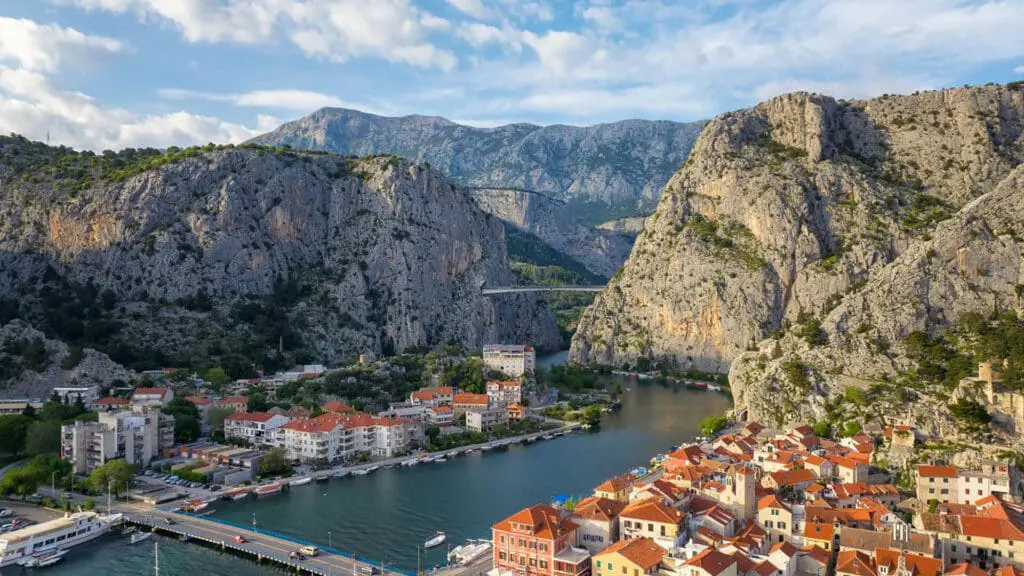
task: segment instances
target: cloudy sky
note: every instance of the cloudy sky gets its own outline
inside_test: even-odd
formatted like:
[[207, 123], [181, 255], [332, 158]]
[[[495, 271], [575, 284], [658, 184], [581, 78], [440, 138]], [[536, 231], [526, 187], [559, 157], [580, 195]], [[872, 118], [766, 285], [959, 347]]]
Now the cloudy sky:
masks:
[[810, 90], [849, 98], [938, 87], [1024, 80], [1024, 0], [4, 0], [0, 0], [0, 133], [15, 132], [34, 138], [91, 149], [239, 141], [324, 106], [345, 106], [385, 115], [430, 114], [482, 126], [513, 122], [588, 124], [631, 118], [700, 120], [792, 90]]

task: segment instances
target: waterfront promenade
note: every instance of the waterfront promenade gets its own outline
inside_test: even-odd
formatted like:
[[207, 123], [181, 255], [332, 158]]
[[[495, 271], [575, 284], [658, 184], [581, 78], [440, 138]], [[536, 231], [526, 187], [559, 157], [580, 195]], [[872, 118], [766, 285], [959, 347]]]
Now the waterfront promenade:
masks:
[[[270, 562], [298, 572], [323, 576], [364, 576], [372, 573], [414, 576], [414, 573], [356, 557], [338, 550], [327, 549], [317, 544], [320, 554], [301, 560], [290, 558], [290, 553], [309, 543], [283, 536], [256, 526], [240, 526], [221, 520], [206, 518], [189, 514], [168, 512], [160, 509], [142, 510], [135, 506], [125, 506], [122, 510], [128, 523], [163, 534], [187, 538], [189, 542], [200, 543], [242, 556], [247, 556], [259, 562]], [[234, 542], [234, 537], [242, 535], [246, 541], [241, 543]]]

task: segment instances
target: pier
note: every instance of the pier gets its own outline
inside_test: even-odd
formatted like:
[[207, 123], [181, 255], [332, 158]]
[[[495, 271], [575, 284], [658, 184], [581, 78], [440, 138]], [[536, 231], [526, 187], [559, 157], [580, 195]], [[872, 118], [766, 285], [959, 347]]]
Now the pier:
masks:
[[[205, 545], [261, 562], [270, 562], [299, 573], [320, 576], [368, 576], [372, 574], [387, 575], [416, 576], [414, 572], [399, 569], [314, 543], [302, 541], [253, 526], [247, 527], [220, 520], [183, 513], [168, 512], [158, 509], [147, 511], [125, 511], [125, 522], [144, 529], [148, 528], [159, 534], [185, 537], [189, 542]], [[306, 545], [315, 546], [321, 551], [317, 556], [307, 556], [302, 560], [289, 557], [290, 553]], [[233, 541], [236, 536], [243, 536], [247, 541], [240, 543]]]

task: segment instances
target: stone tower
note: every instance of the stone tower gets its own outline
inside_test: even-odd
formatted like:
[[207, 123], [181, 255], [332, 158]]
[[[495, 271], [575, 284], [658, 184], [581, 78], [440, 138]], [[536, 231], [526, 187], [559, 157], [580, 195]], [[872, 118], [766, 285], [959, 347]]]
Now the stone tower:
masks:
[[755, 490], [757, 479], [754, 470], [746, 466], [738, 466], [730, 469], [726, 477], [726, 489], [723, 496], [723, 504], [731, 510], [739, 519], [744, 521], [755, 517], [757, 501]]

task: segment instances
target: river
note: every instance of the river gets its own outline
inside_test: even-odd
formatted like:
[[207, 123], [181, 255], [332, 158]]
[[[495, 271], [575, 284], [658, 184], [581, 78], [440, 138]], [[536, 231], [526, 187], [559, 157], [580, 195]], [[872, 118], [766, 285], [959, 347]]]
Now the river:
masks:
[[[216, 504], [216, 518], [249, 525], [254, 513], [259, 526], [292, 536], [415, 570], [418, 546], [436, 530], [444, 530], [452, 547], [470, 538], [490, 538], [490, 525], [525, 506], [549, 500], [558, 494], [583, 495], [607, 478], [646, 463], [654, 455], [693, 438], [700, 419], [723, 412], [731, 406], [728, 397], [720, 393], [696, 391], [677, 386], [623, 380], [623, 408], [618, 412], [604, 417], [599, 433], [582, 432], [503, 451], [479, 452], [443, 463], [380, 471], [369, 476], [333, 480], [328, 484], [310, 484], [264, 500]], [[151, 573], [152, 545], [129, 549], [124, 540], [112, 540], [87, 547], [47, 573], [70, 576], [122, 576]], [[161, 539], [161, 574], [187, 574], [199, 565], [207, 573], [225, 576], [274, 574], [274, 570], [195, 546]], [[421, 559], [423, 568], [445, 560], [444, 546], [426, 552]]]

